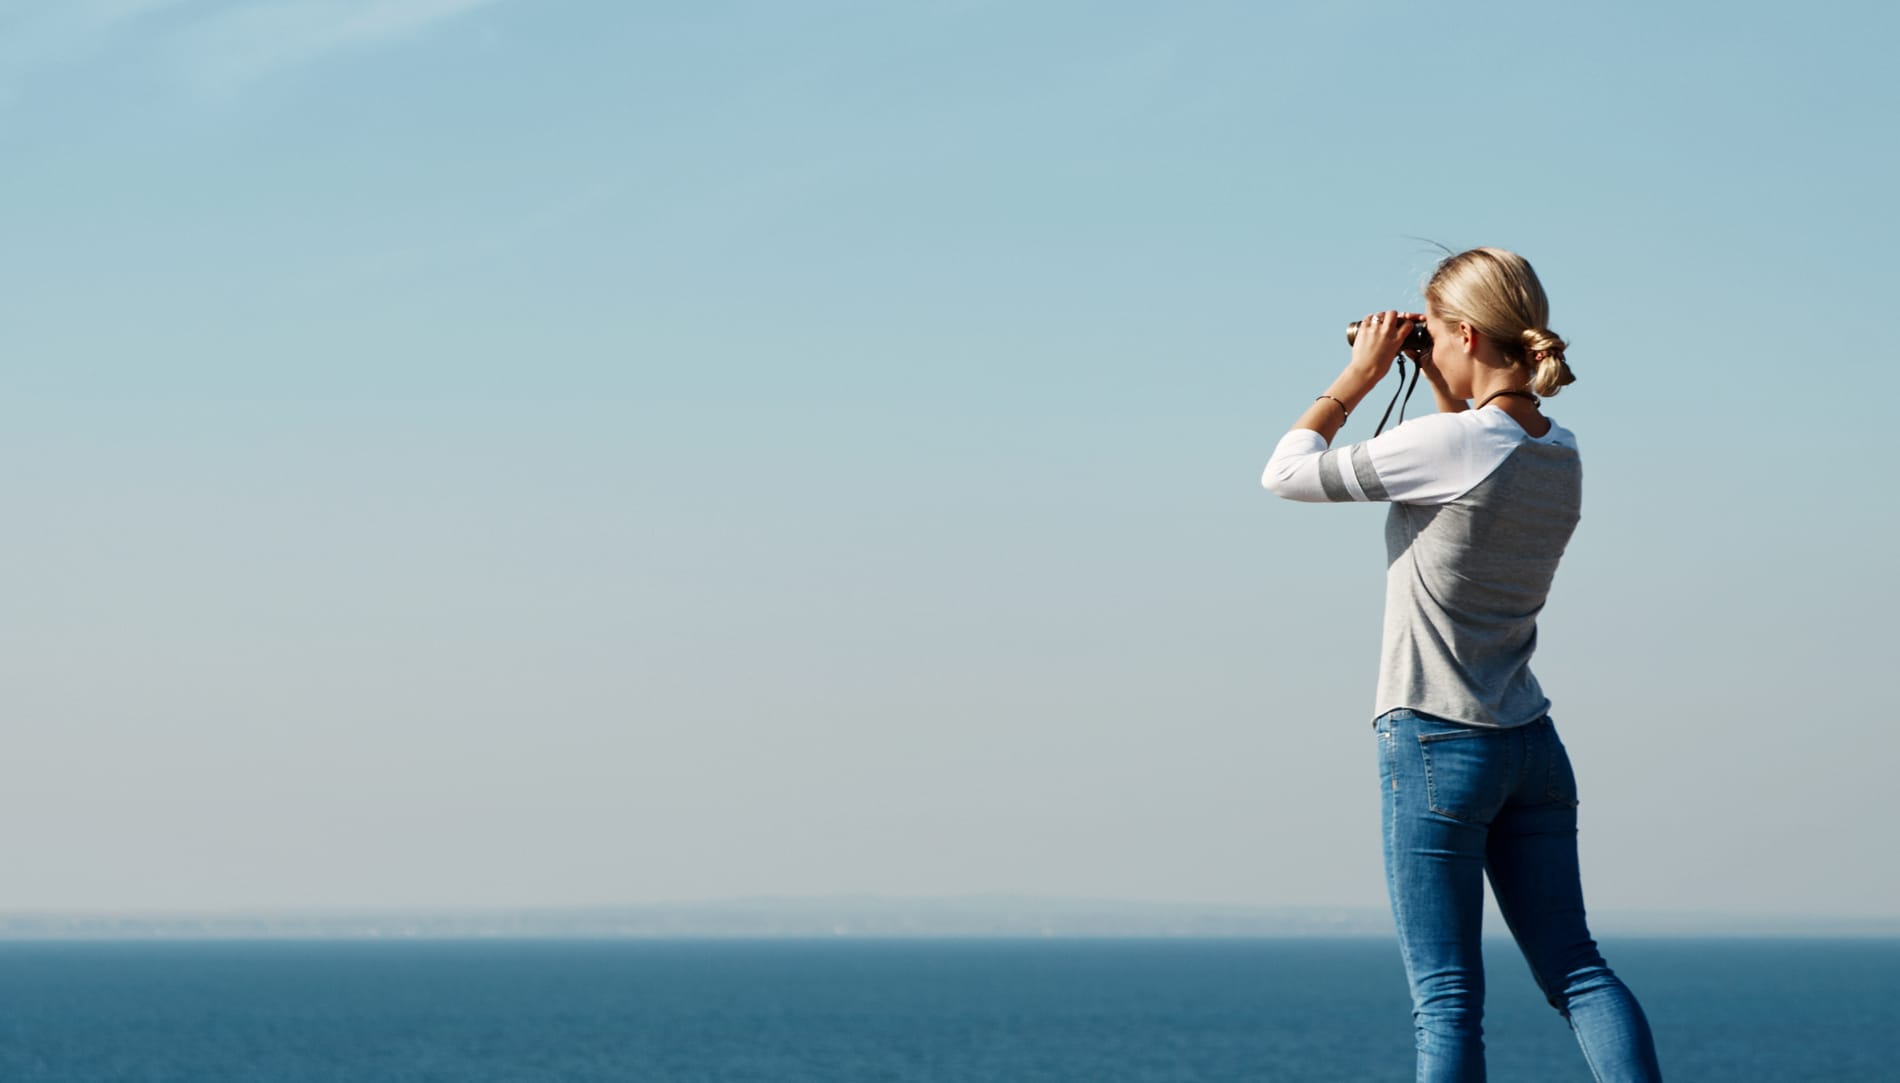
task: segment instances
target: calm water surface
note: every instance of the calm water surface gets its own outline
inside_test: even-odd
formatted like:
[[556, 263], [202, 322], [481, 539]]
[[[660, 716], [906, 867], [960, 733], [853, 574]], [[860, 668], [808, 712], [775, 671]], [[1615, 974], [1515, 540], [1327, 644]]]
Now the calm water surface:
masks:
[[[0, 944], [0, 1079], [10, 1081], [216, 1083], [220, 1081], [652, 1081], [656, 1083], [867, 1083], [873, 1081], [1164, 1083], [1287, 1080], [1403, 1083], [1412, 1078], [1409, 1003], [1395, 944], [1389, 940], [980, 940], [38, 943]], [[1900, 941], [1604, 941], [1609, 962], [1640, 996], [1656, 1030], [1665, 1071], [1675, 1080], [1875, 1081], [1900, 1079]], [[1488, 1045], [1493, 1080], [1590, 1083], [1581, 1055], [1561, 1018], [1544, 1004], [1510, 944], [1489, 943]]]

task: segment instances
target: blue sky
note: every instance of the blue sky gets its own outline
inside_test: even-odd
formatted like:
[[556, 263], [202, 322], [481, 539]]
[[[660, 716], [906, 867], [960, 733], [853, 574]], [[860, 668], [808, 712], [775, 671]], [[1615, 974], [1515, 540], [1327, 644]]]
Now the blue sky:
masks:
[[1897, 738], [1883, 711], [1896, 594], [1894, 485], [1884, 470], [1900, 161], [1886, 51], [1900, 24], [1891, 7], [874, 3], [0, 0], [0, 450], [8, 462], [0, 656], [14, 741], [0, 768], [4, 908], [551, 905], [762, 894], [1004, 892], [1285, 904], [1381, 904], [1371, 706], [1383, 568], [1378, 509], [1292, 506], [1259, 490], [1257, 473], [1283, 429], [1344, 364], [1343, 323], [1377, 307], [1410, 305], [1439, 244], [1511, 246], [1539, 267], [1580, 381], [1548, 406], [1585, 451], [1585, 517], [1544, 619], [1539, 669], [1581, 775], [1585, 875], [1594, 907], [1893, 915], [1900, 888], [1883, 822]]

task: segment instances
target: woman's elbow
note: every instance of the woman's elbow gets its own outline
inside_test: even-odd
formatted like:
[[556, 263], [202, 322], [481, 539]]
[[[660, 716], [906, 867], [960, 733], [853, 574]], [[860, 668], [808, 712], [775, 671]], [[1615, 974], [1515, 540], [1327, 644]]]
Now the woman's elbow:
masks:
[[1287, 473], [1275, 462], [1268, 462], [1261, 475], [1260, 482], [1263, 488], [1276, 495], [1281, 495], [1281, 488], [1287, 480]]
[[1291, 498], [1291, 487], [1294, 474], [1293, 464], [1276, 459], [1268, 462], [1261, 475], [1261, 484], [1267, 491], [1284, 498]]
[[1315, 491], [1316, 487], [1305, 483], [1301, 479], [1303, 460], [1295, 457], [1273, 458], [1266, 465], [1261, 476], [1261, 484], [1264, 489], [1283, 499], [1305, 502], [1322, 502], [1325, 498], [1322, 492]]

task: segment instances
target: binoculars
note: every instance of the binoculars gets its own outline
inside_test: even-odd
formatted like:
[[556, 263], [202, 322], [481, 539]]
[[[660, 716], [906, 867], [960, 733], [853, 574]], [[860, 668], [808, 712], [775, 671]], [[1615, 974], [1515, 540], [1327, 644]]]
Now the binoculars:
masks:
[[[1405, 351], [1427, 352], [1431, 349], [1432, 341], [1423, 321], [1414, 324], [1413, 329], [1400, 347]], [[1349, 345], [1353, 344], [1362, 321], [1354, 320], [1347, 326], [1346, 339]]]

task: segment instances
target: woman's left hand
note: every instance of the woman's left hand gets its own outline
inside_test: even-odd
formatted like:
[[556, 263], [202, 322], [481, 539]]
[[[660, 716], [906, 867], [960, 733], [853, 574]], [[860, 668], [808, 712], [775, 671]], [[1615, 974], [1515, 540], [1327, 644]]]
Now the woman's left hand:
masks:
[[1423, 314], [1388, 311], [1368, 315], [1361, 322], [1352, 347], [1351, 366], [1373, 386], [1382, 380], [1401, 351], [1402, 346], [1411, 333], [1417, 321], [1423, 319]]

